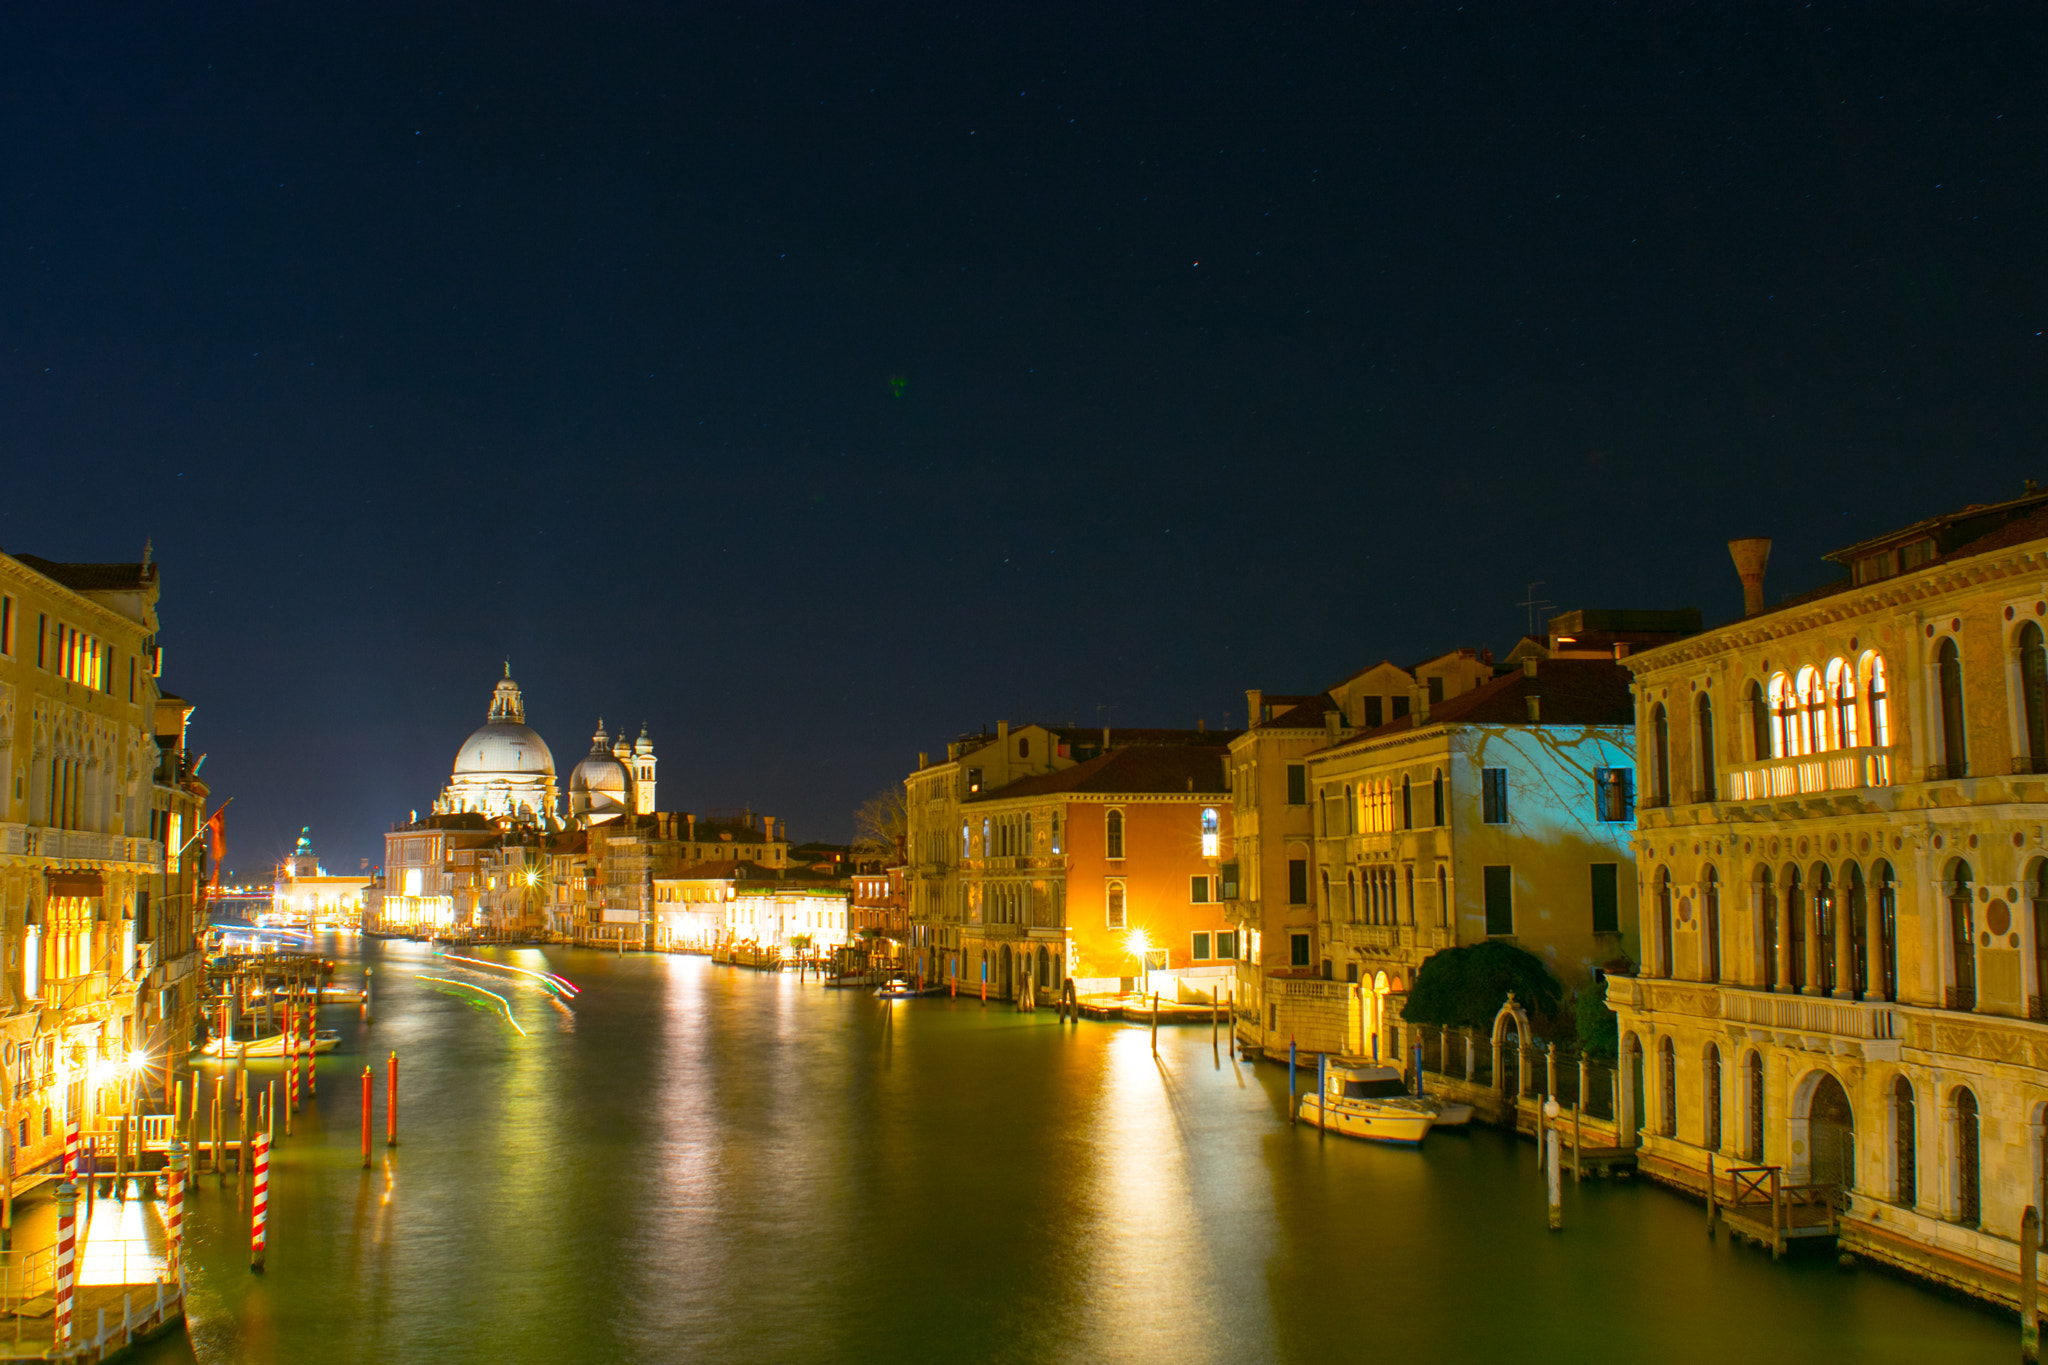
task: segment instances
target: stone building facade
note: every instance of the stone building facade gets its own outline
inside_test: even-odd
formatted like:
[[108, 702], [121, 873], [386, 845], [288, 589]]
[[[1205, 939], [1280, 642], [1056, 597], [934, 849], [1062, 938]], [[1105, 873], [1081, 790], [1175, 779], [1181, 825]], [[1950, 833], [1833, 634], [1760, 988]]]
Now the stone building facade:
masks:
[[1790, 1180], [1838, 1187], [1846, 1206], [1843, 1245], [1991, 1297], [2010, 1297], [2021, 1211], [2048, 1200], [2048, 770], [2048, 495], [1925, 520], [1829, 556], [1849, 571], [1844, 581], [1765, 610], [1760, 586], [1768, 542], [1734, 542], [1748, 601], [1743, 620], [1630, 658], [1637, 685], [1639, 820], [1636, 848], [1644, 943], [1642, 977], [1610, 980], [1607, 997], [1620, 1019], [1625, 1070], [1623, 1131], [1638, 1130], [1647, 1172], [1698, 1188], [1709, 1161], [1780, 1166]]

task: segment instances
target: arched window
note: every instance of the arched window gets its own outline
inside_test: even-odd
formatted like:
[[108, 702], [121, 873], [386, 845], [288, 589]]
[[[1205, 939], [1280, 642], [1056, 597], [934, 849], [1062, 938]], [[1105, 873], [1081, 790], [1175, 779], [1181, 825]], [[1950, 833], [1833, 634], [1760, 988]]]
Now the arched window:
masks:
[[1719, 796], [1715, 763], [1714, 726], [1710, 694], [1703, 692], [1699, 695], [1696, 707], [1697, 713], [1698, 741], [1697, 747], [1699, 783], [1698, 799], [1708, 801], [1715, 800]]
[[1401, 781], [1401, 828], [1405, 830], [1414, 829], [1411, 779], [1404, 774]]
[[1411, 863], [1404, 868], [1406, 900], [1407, 923], [1412, 926], [1418, 923], [1415, 899], [1415, 875], [1414, 868]]
[[1125, 857], [1124, 822], [1124, 811], [1112, 808], [1105, 814], [1105, 858], [1119, 860]]
[[1764, 1075], [1763, 1060], [1760, 1051], [1752, 1050], [1747, 1056], [1747, 1103], [1749, 1134], [1749, 1159], [1761, 1163], [1764, 1159], [1765, 1150]]
[[1756, 871], [1754, 895], [1759, 919], [1757, 939], [1759, 953], [1755, 981], [1765, 990], [1775, 989], [1779, 983], [1778, 961], [1781, 938], [1781, 924], [1772, 871], [1768, 866], [1759, 866]]
[[1825, 730], [1825, 696], [1819, 672], [1810, 666], [1805, 666], [1795, 675], [1798, 712], [1792, 754], [1806, 755], [1818, 752]]
[[1838, 749], [1858, 747], [1858, 713], [1854, 671], [1845, 659], [1838, 657], [1828, 663], [1825, 676], [1827, 699], [1827, 742], [1823, 748]]
[[1436, 871], [1438, 922], [1439, 926], [1448, 926], [1451, 922], [1449, 900], [1447, 886], [1447, 872], [1443, 865], [1439, 864]]
[[1358, 877], [1356, 871], [1347, 873], [1347, 898], [1348, 902], [1347, 917], [1352, 922], [1357, 922], [1359, 909], [1358, 900]]
[[1884, 749], [1890, 745], [1886, 671], [1882, 656], [1871, 650], [1861, 657], [1859, 670], [1867, 724], [1864, 728], [1865, 744]]
[[1814, 985], [1820, 994], [1831, 995], [1837, 986], [1837, 967], [1835, 901], [1832, 872], [1827, 864], [1817, 864], [1813, 870], [1811, 886], [1814, 945]]
[[1666, 1136], [1675, 1136], [1677, 1127], [1677, 1100], [1675, 1050], [1671, 1037], [1667, 1034], [1659, 1042], [1660, 1132]]
[[1220, 827], [1219, 814], [1217, 808], [1204, 808], [1201, 813], [1200, 822], [1202, 853], [1203, 858], [1215, 858], [1220, 856]]
[[2027, 893], [2030, 904], [2030, 924], [2033, 934], [2032, 948], [2035, 965], [2035, 991], [2028, 999], [2028, 1017], [2035, 1020], [2048, 1019], [2048, 1008], [2044, 1008], [2044, 1002], [2048, 1002], [2048, 858], [2035, 862], [2028, 879]]
[[1788, 990], [1798, 994], [1808, 983], [1808, 957], [1806, 948], [1807, 908], [1799, 868], [1789, 865], [1784, 871], [1783, 904], [1789, 963]]
[[1656, 880], [1657, 910], [1657, 940], [1651, 957], [1656, 969], [1653, 974], [1667, 978], [1673, 975], [1672, 934], [1672, 894], [1669, 868], [1659, 867]]
[[1936, 658], [1938, 692], [1941, 715], [1942, 763], [1940, 776], [1953, 779], [1967, 775], [1967, 761], [1959, 649], [1953, 637], [1943, 636], [1937, 647]]
[[1866, 888], [1862, 868], [1853, 862], [1845, 867], [1839, 912], [1847, 918], [1849, 959], [1842, 972], [1849, 983], [1851, 999], [1864, 999], [1869, 993], [1868, 967], [1870, 943]]
[[1111, 929], [1122, 929], [1126, 927], [1126, 905], [1124, 884], [1120, 881], [1113, 881], [1108, 884], [1106, 926]]
[[1946, 1003], [1949, 1009], [1968, 1011], [1976, 1007], [1974, 896], [1971, 869], [1965, 861], [1956, 860], [1946, 884], [1950, 923], [1951, 971]]
[[1331, 907], [1330, 882], [1328, 870], [1324, 869], [1319, 871], [1320, 882], [1322, 895], [1320, 905], [1322, 916], [1329, 916]]
[[1433, 774], [1432, 789], [1432, 826], [1441, 828], [1445, 823], [1445, 791], [1444, 776], [1441, 769], [1436, 769]]
[[1710, 865], [1704, 869], [1701, 888], [1702, 910], [1703, 979], [1710, 982], [1719, 982], [1721, 972], [1720, 916], [1718, 878], [1714, 868]]
[[1902, 1206], [1911, 1207], [1917, 1202], [1917, 1122], [1913, 1087], [1904, 1075], [1895, 1076], [1891, 1089], [1891, 1101], [1894, 1154], [1894, 1200]]
[[2048, 650], [2044, 650], [2043, 633], [2038, 625], [2030, 621], [2023, 625], [2017, 639], [2026, 751], [2020, 766], [2022, 771], [2037, 773], [2048, 772]]
[[1654, 790], [1654, 804], [1660, 806], [1670, 805], [1669, 756], [1669, 727], [1667, 714], [1662, 704], [1653, 705], [1651, 716], [1651, 733]]
[[1773, 757], [1791, 757], [1801, 752], [1796, 743], [1798, 713], [1789, 678], [1782, 672], [1769, 679], [1769, 697], [1771, 713], [1771, 748]]
[[1975, 1227], [1981, 1221], [1980, 1140], [1978, 1104], [1972, 1091], [1967, 1088], [1959, 1088], [1955, 1095], [1954, 1146], [1955, 1160], [1956, 1222]]
[[1880, 861], [1875, 868], [1876, 897], [1877, 969], [1880, 979], [1876, 984], [1882, 1000], [1897, 1001], [1897, 907], [1895, 877], [1889, 863]]
[[1774, 728], [1772, 707], [1761, 682], [1751, 682], [1748, 693], [1752, 734], [1751, 760], [1761, 762], [1778, 756], [1773, 741]]
[[1703, 1061], [1703, 1145], [1711, 1152], [1718, 1152], [1722, 1144], [1722, 1089], [1720, 1052], [1717, 1045], [1709, 1043], [1706, 1048]]

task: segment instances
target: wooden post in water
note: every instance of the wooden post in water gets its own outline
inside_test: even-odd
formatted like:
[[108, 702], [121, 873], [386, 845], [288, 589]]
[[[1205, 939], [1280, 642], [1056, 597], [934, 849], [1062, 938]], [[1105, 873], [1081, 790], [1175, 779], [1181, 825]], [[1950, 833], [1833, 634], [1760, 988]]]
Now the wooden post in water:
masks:
[[1288, 1059], [1289, 1097], [1289, 1109], [1290, 1123], [1298, 1122], [1298, 1108], [1296, 1100], [1297, 1044], [1291, 1037], [1289, 1047]]
[[362, 1078], [362, 1104], [361, 1133], [362, 1165], [365, 1170], [371, 1167], [371, 1143], [374, 1090], [371, 1068], [365, 1065]]
[[268, 1134], [258, 1134], [254, 1150], [255, 1159], [254, 1182], [251, 1209], [251, 1271], [258, 1273], [263, 1272], [267, 1247], [267, 1216], [269, 1149]]
[[1709, 1150], [1707, 1154], [1705, 1195], [1706, 1205], [1707, 1234], [1711, 1239], [1715, 1234], [1716, 1211], [1716, 1187], [1715, 1154]]
[[1212, 1054], [1220, 1058], [1220, 1001], [1212, 992]]
[[2041, 1220], [2039, 1210], [2031, 1205], [2025, 1209], [2021, 1224], [2019, 1278], [2019, 1303], [2021, 1334], [2021, 1360], [2029, 1365], [2039, 1361], [2038, 1262]]
[[1154, 991], [1152, 998], [1152, 1008], [1150, 1026], [1151, 1051], [1156, 1057], [1157, 1053], [1157, 1036], [1159, 1001], [1158, 993]]
[[386, 1119], [387, 1147], [396, 1147], [397, 1141], [398, 1087], [399, 1061], [395, 1051], [390, 1052], [387, 1071]]
[[117, 1198], [125, 1199], [127, 1169], [128, 1131], [129, 1121], [127, 1115], [119, 1115], [116, 1120], [115, 1193]]
[[223, 1139], [223, 1118], [222, 1113], [225, 1077], [217, 1074], [213, 1079], [213, 1094], [210, 1112], [210, 1137], [209, 1152], [212, 1171], [217, 1175], [221, 1174], [223, 1169], [221, 1150]]
[[249, 1174], [251, 1167], [251, 1128], [250, 1099], [248, 1091], [248, 1073], [245, 1066], [239, 1073], [239, 1126], [240, 1132], [238, 1162], [238, 1186]]
[[1562, 1231], [1560, 1136], [1556, 1122], [1560, 1111], [1554, 1095], [1545, 1100], [1540, 1113], [1547, 1122], [1547, 1162], [1548, 1228], [1552, 1231]]
[[1574, 1104], [1573, 1155], [1572, 1163], [1574, 1184], [1577, 1185], [1582, 1180], [1582, 1161], [1581, 1157], [1583, 1138], [1582, 1119], [1584, 1106], [1582, 1089], [1580, 1097]]

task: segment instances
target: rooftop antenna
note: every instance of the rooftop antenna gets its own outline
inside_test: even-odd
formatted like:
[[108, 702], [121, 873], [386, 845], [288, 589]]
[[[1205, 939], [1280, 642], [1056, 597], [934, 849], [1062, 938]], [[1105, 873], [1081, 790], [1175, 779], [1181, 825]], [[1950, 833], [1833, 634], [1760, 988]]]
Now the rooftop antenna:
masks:
[[151, 561], [153, 549], [153, 542], [151, 538], [146, 538], [141, 562], [144, 567], [147, 567]]
[[1554, 604], [1547, 599], [1536, 597], [1535, 588], [1544, 584], [1545, 580], [1538, 580], [1527, 584], [1528, 597], [1523, 601], [1516, 604], [1525, 607], [1528, 615], [1528, 634], [1533, 636], [1536, 632], [1535, 616], [1539, 608]]

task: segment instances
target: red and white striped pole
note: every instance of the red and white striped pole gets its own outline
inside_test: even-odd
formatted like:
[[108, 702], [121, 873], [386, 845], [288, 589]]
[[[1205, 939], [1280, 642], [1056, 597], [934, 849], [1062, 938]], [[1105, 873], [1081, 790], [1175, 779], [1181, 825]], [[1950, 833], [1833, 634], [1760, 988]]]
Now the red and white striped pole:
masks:
[[175, 1276], [182, 1257], [182, 1231], [185, 1173], [180, 1165], [174, 1164], [169, 1167], [169, 1181], [166, 1214], [166, 1246], [168, 1270]]
[[67, 1120], [64, 1153], [64, 1176], [66, 1181], [75, 1182], [79, 1169], [80, 1139], [80, 1122], [75, 1116]]
[[266, 1249], [267, 1197], [270, 1145], [269, 1132], [259, 1130], [255, 1136], [253, 1161], [254, 1179], [252, 1197], [251, 1236], [250, 1251], [252, 1272], [263, 1272]]
[[317, 998], [309, 1004], [305, 1017], [305, 1032], [304, 1049], [306, 1073], [306, 1092], [309, 1097], [317, 1096], [317, 1086], [315, 1064], [317, 1053], [315, 1045], [315, 1028], [318, 1016]]
[[363, 1073], [362, 1084], [361, 1144], [362, 1152], [362, 1165], [365, 1170], [371, 1168], [372, 1137], [373, 1079], [371, 1067], [366, 1066]]
[[68, 1180], [60, 1185], [57, 1193], [59, 1215], [57, 1253], [55, 1276], [55, 1333], [57, 1343], [68, 1343], [72, 1337], [76, 1250], [76, 1215], [77, 1193], [76, 1186]]

